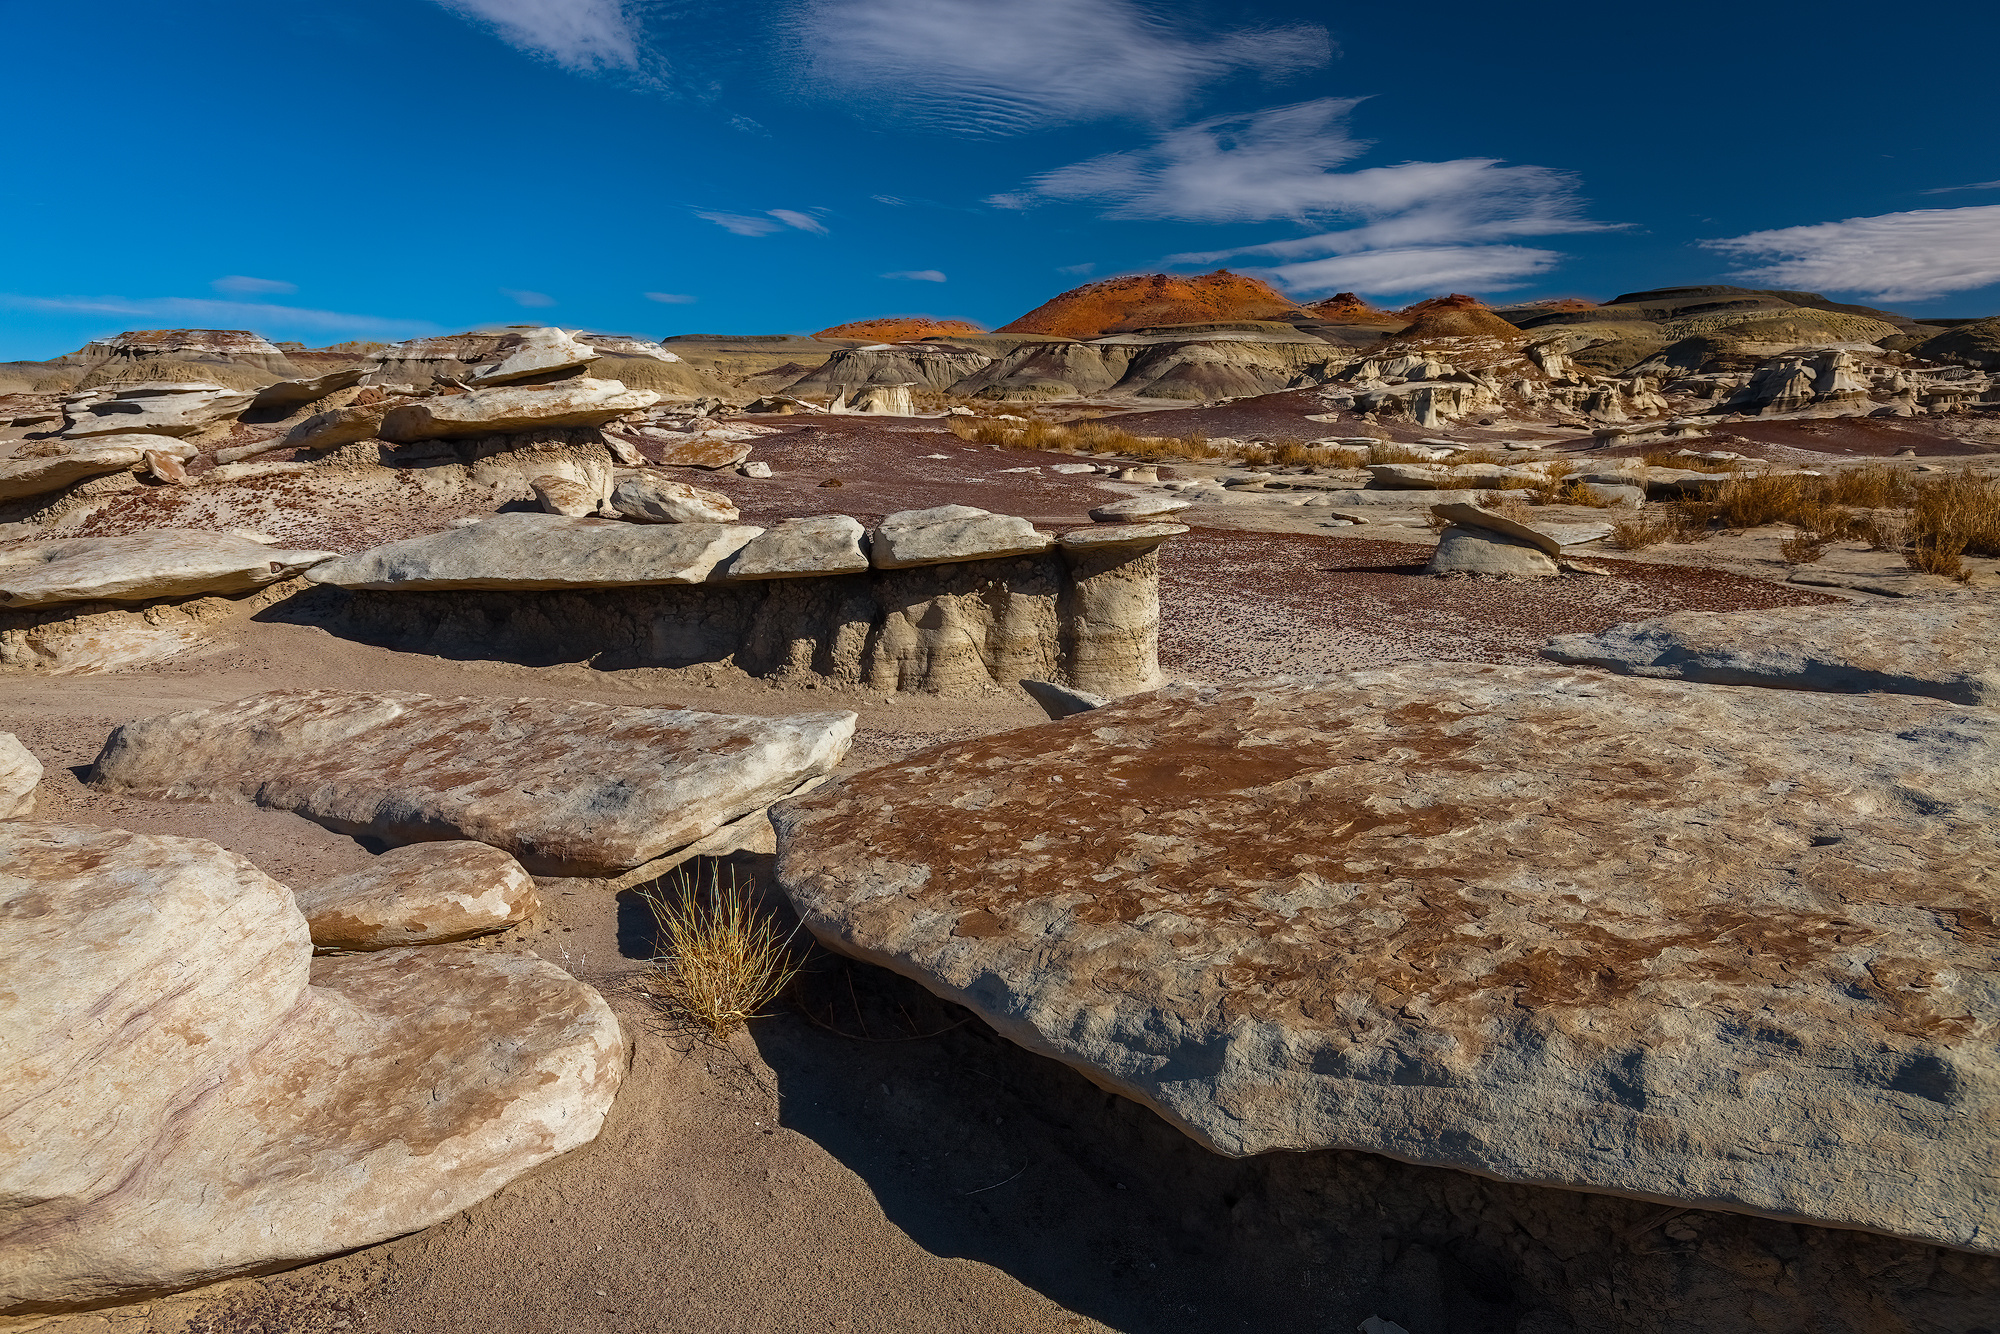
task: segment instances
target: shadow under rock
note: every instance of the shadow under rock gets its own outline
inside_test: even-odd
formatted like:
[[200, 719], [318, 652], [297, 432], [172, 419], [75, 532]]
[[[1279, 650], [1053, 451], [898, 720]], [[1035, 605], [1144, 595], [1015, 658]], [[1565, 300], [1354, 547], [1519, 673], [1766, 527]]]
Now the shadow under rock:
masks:
[[889, 1219], [930, 1253], [990, 1263], [1069, 1309], [1131, 1334], [1207, 1331], [1346, 1332], [1374, 1315], [1416, 1334], [1579, 1334], [1584, 1330], [1692, 1334], [1986, 1334], [2000, 1305], [2000, 1261], [1881, 1237], [1500, 1181], [1348, 1151], [1278, 1153], [1233, 1160], [1208, 1152], [1147, 1108], [1098, 1088], [1072, 1069], [1012, 1044], [972, 1015], [889, 971], [814, 949], [807, 973], [753, 1035], [779, 1086], [782, 1125], [807, 1136], [867, 1181]]

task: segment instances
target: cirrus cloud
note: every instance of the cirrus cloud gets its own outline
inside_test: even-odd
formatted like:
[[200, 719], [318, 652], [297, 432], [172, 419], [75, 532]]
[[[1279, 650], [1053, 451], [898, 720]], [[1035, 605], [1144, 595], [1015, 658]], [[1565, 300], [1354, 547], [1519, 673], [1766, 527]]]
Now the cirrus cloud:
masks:
[[639, 69], [642, 39], [637, 21], [622, 0], [435, 0], [444, 8], [491, 29], [499, 38], [515, 48], [547, 59], [575, 73]]
[[1918, 210], [1770, 230], [1702, 242], [1702, 246], [1740, 260], [1763, 261], [1728, 275], [1791, 288], [1851, 292], [1880, 301], [1921, 301], [2000, 283], [2000, 204], [1946, 209]]
[[748, 215], [719, 211], [696, 211], [695, 216], [720, 226], [734, 234], [745, 236], [762, 236], [779, 232], [788, 227], [822, 235], [828, 234], [828, 228], [810, 213], [787, 209], [772, 209], [761, 215]]
[[436, 333], [439, 326], [423, 321], [259, 303], [183, 297], [131, 298], [116, 296], [78, 297], [39, 297], [0, 292], [0, 308], [56, 316], [110, 317], [144, 320], [155, 326], [164, 323], [183, 327], [252, 329], [262, 333], [339, 334], [397, 339]]
[[796, 8], [790, 28], [797, 48], [797, 82], [802, 93], [840, 95], [877, 106], [900, 119], [954, 134], [1006, 135], [1046, 126], [1113, 117], [1156, 119], [1176, 112], [1203, 86], [1244, 71], [1279, 77], [1323, 65], [1333, 47], [1323, 27], [1301, 24], [1187, 35], [1135, 0], [813, 0]]
[[233, 295], [288, 295], [298, 292], [297, 285], [289, 282], [238, 275], [231, 275], [211, 281], [210, 285], [214, 290]]
[[922, 281], [942, 283], [947, 281], [947, 275], [937, 269], [911, 271], [898, 271], [881, 274], [881, 278]]

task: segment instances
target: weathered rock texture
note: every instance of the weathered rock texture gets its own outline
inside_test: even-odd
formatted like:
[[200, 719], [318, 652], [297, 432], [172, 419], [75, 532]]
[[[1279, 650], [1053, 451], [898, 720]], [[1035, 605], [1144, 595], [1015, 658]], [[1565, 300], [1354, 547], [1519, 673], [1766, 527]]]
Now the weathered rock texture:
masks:
[[39, 542], [0, 553], [0, 608], [22, 608], [88, 601], [137, 602], [163, 598], [244, 592], [286, 579], [322, 562], [332, 560], [336, 552], [283, 550], [222, 532], [161, 530], [124, 536], [61, 539]]
[[338, 831], [400, 844], [465, 838], [505, 850], [539, 875], [611, 875], [668, 853], [788, 794], [808, 779], [832, 771], [852, 742], [855, 714], [820, 713], [768, 719], [568, 701], [437, 697], [395, 692], [363, 695], [331, 690], [276, 691], [212, 708], [129, 722], [112, 732], [89, 777], [101, 789], [159, 799], [226, 801], [294, 811]]
[[8, 1002], [8, 1055], [0, 1099], [0, 1315], [24, 1315], [105, 1304], [294, 1265], [434, 1224], [597, 1134], [622, 1076], [624, 1049], [616, 1019], [595, 991], [542, 961], [433, 947], [312, 961], [306, 925], [288, 892], [238, 856], [203, 841], [30, 821], [0, 825], [0, 993]]
[[619, 381], [578, 378], [547, 386], [481, 388], [464, 394], [435, 396], [396, 406], [381, 417], [378, 434], [385, 440], [401, 442], [556, 428], [597, 426], [659, 402], [660, 395], [649, 390], [629, 390]]
[[1541, 540], [1534, 541], [1483, 526], [1463, 526], [1455, 524], [1444, 529], [1425, 570], [1431, 575], [1466, 574], [1519, 578], [1538, 578], [1555, 576], [1560, 572], [1557, 559], [1543, 550]]
[[1959, 593], [1946, 598], [1856, 605], [1834, 609], [1819, 607], [1721, 613], [1685, 612], [1645, 621], [1621, 624], [1596, 634], [1559, 636], [1543, 647], [1542, 655], [1558, 662], [1584, 664], [1636, 676], [1829, 692], [1886, 692], [1933, 697], [1965, 705], [2000, 705], [2000, 646], [1994, 635], [2000, 620], [2000, 597]]
[[0, 732], [0, 819], [13, 819], [26, 817], [32, 812], [35, 801], [35, 790], [43, 774], [43, 766], [12, 733]]
[[948, 505], [923, 510], [903, 511], [888, 515], [871, 535], [871, 557], [876, 569], [898, 569], [1046, 551], [1054, 544], [1048, 535], [1038, 532], [1028, 520], [961, 505]]
[[455, 941], [501, 931], [531, 917], [538, 908], [533, 877], [508, 852], [476, 842], [452, 841], [411, 844], [388, 850], [366, 869], [293, 893], [300, 910], [307, 918], [313, 945], [320, 949], [363, 951]]
[[90, 674], [169, 658], [205, 643], [218, 626], [252, 615], [300, 592], [301, 580], [276, 582], [248, 593], [159, 599], [139, 602], [99, 600], [11, 609], [0, 607], [0, 669], [53, 675]]
[[1410, 664], [1316, 680], [1174, 687], [1058, 722], [935, 749], [777, 807], [779, 881], [827, 946], [888, 966], [973, 1009], [1010, 1037], [1152, 1107], [1201, 1142], [1227, 1155], [1339, 1146], [1528, 1182], [1866, 1229], [1987, 1253], [2000, 1252], [2000, 930], [2000, 716], [1929, 701], [1830, 697], [1624, 679], [1553, 667]]
[[[350, 592], [287, 613], [353, 638], [411, 652], [536, 664], [587, 662], [606, 669], [726, 664], [761, 678], [829, 681], [877, 690], [967, 694], [1009, 688], [1021, 678], [1050, 679], [1113, 698], [1158, 686], [1159, 543], [1183, 528], [1158, 525], [1117, 529], [1123, 542], [1079, 542], [1030, 555], [844, 574], [798, 570], [793, 578], [725, 564], [704, 584], [537, 591], [534, 583], [466, 592], [401, 591], [425, 586], [356, 579]], [[857, 549], [851, 535], [758, 550], [759, 536], [743, 548], [746, 557], [775, 563], [850, 562]], [[605, 523], [599, 526], [641, 536], [683, 534], [697, 525], [645, 526]], [[319, 580], [346, 583], [351, 568], [380, 552], [316, 569]], [[479, 589], [470, 581], [429, 587]], [[458, 532], [477, 533], [497, 519]]]
[[720, 563], [764, 530], [754, 527], [704, 523], [645, 525], [540, 513], [505, 513], [472, 525], [393, 543], [316, 567], [309, 576], [314, 582], [346, 588], [411, 592], [448, 589], [545, 590], [704, 582]]

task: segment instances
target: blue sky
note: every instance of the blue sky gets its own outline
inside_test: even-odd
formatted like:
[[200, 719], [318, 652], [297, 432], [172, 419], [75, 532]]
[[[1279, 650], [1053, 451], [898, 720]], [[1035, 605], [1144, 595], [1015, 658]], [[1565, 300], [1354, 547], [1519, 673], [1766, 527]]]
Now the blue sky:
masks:
[[2000, 6], [1950, 3], [1906, 24], [1876, 4], [1611, 6], [1550, 10], [1438, 0], [1421, 7], [1084, 0], [204, 0], [101, 0], [89, 5], [0, 0], [0, 39], [17, 57], [0, 92], [9, 149], [0, 212], [0, 359], [49, 357], [126, 327], [239, 326], [316, 345], [532, 320], [631, 333], [806, 331], [865, 316], [920, 312], [1000, 324], [1073, 284], [1126, 272], [1227, 267], [1268, 277], [1304, 299], [1349, 289], [1393, 305], [1455, 289], [1503, 300], [1719, 281], [1809, 288], [1925, 314], [2000, 312], [2000, 149], [1990, 55], [2000, 41]]

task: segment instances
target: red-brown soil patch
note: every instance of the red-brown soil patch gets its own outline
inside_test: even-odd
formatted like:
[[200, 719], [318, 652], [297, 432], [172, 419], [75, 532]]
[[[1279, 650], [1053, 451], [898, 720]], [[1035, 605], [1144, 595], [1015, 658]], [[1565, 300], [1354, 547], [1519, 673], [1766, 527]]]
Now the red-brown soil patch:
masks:
[[1195, 276], [1144, 274], [1104, 280], [1066, 291], [996, 331], [1085, 338], [1146, 328], [1190, 323], [1268, 320], [1305, 313], [1299, 304], [1262, 281], [1220, 269], [1212, 273]]

